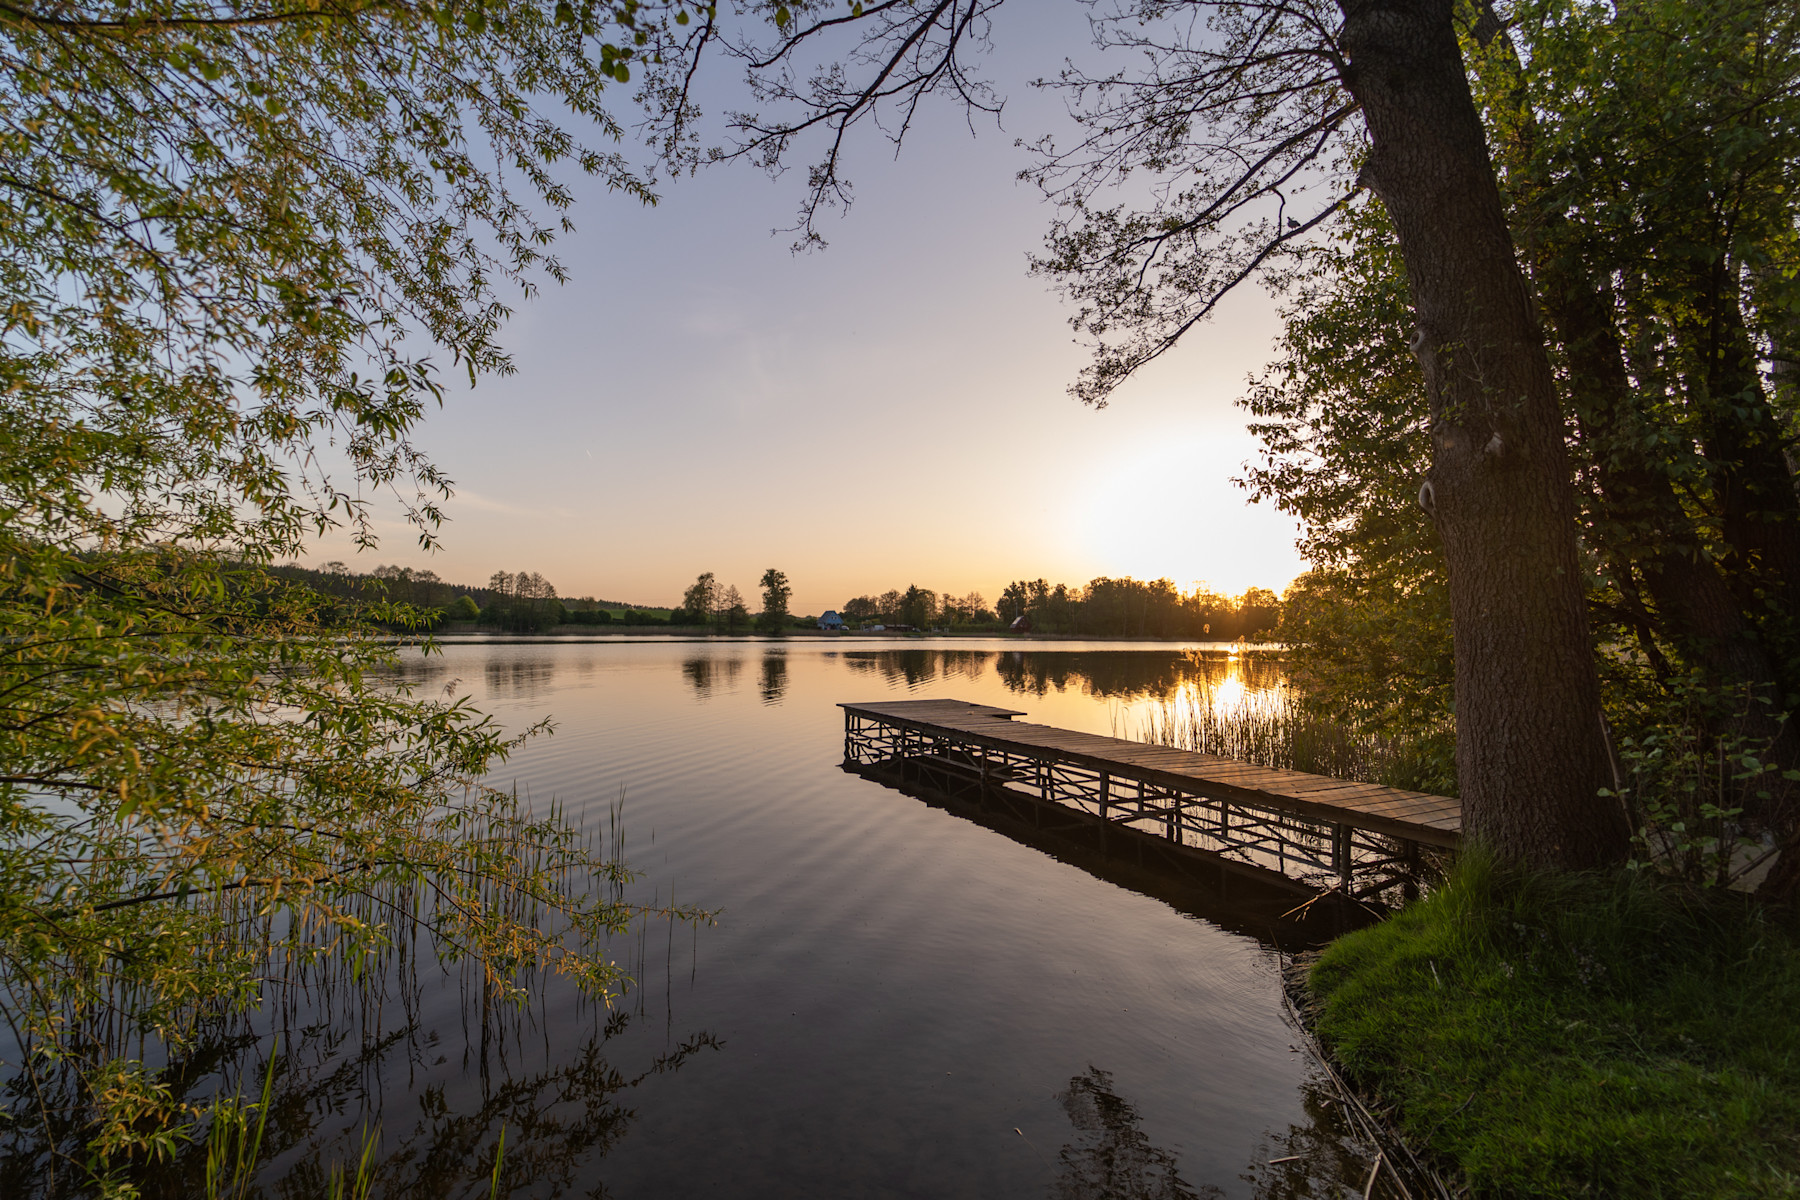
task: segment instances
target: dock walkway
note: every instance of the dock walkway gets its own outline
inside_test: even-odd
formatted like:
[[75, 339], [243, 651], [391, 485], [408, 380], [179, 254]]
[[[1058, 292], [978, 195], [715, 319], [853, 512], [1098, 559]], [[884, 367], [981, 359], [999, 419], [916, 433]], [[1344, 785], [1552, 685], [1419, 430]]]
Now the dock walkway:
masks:
[[1454, 849], [1461, 835], [1460, 804], [1456, 799], [1256, 765], [1224, 757], [1017, 721], [1024, 712], [950, 699], [845, 703], [845, 763], [859, 767], [899, 767], [938, 785], [1023, 794], [1115, 825], [1158, 836], [1201, 854], [1319, 885], [1336, 883], [1363, 895], [1417, 875], [1422, 848]]

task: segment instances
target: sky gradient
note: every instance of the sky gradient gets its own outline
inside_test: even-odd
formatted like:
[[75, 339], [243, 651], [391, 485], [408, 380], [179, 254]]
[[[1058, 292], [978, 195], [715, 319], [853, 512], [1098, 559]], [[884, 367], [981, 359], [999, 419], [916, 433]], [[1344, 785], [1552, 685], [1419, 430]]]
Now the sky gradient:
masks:
[[1242, 289], [1218, 315], [1095, 412], [1064, 392], [1086, 359], [1067, 323], [1069, 308], [1025, 270], [1053, 215], [1034, 187], [1014, 180], [1028, 159], [1013, 140], [1070, 128], [1059, 99], [1027, 86], [1087, 45], [1081, 6], [1051, 2], [1002, 11], [987, 72], [1007, 100], [1002, 129], [978, 121], [975, 136], [951, 103], [930, 104], [897, 160], [873, 128], [864, 130], [853, 155], [854, 209], [823, 222], [830, 249], [796, 257], [774, 228], [791, 224], [805, 172], [774, 180], [746, 167], [723, 166], [664, 186], [662, 204], [648, 210], [580, 180], [572, 233], [557, 248], [572, 278], [522, 305], [503, 335], [518, 373], [450, 393], [418, 440], [458, 484], [440, 552], [424, 555], [397, 521], [386, 526], [380, 550], [353, 557], [342, 540], [322, 542], [308, 561], [343, 558], [359, 571], [387, 562], [432, 569], [448, 580], [477, 583], [497, 569], [539, 571], [562, 593], [666, 606], [707, 569], [754, 598], [756, 577], [773, 565], [791, 577], [794, 611], [816, 613], [861, 593], [917, 585], [994, 600], [1009, 579], [1043, 577], [1076, 585], [1100, 575], [1161, 577], [1235, 593], [1252, 584], [1280, 589], [1304, 567], [1293, 550], [1296, 524], [1230, 483], [1257, 448], [1234, 401], [1272, 354], [1274, 304], [1257, 288]]

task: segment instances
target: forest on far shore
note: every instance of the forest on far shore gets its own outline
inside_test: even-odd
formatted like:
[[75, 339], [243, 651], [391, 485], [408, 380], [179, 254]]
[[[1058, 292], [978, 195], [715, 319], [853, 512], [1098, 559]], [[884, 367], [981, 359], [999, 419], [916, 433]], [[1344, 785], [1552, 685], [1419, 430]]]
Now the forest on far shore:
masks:
[[[849, 598], [836, 610], [850, 630], [874, 628], [962, 633], [1004, 633], [1025, 617], [1019, 631], [1068, 636], [1124, 636], [1232, 641], [1270, 636], [1280, 622], [1283, 600], [1269, 589], [1252, 587], [1237, 597], [1201, 586], [1184, 592], [1171, 581], [1099, 577], [1083, 585], [1052, 584], [1044, 579], [1012, 581], [992, 605], [978, 591], [961, 596], [914, 585]], [[419, 625], [432, 630], [463, 622], [507, 632], [537, 633], [563, 626], [677, 627], [730, 634], [770, 628], [749, 606], [736, 586], [688, 587], [685, 604], [671, 609], [596, 598], [562, 596], [539, 572], [497, 572], [483, 585], [448, 582], [431, 570], [382, 565], [360, 574], [338, 561], [314, 569], [290, 564], [274, 571], [323, 593], [358, 600], [382, 599], [419, 610]], [[791, 614], [775, 628], [815, 629], [819, 614]]]

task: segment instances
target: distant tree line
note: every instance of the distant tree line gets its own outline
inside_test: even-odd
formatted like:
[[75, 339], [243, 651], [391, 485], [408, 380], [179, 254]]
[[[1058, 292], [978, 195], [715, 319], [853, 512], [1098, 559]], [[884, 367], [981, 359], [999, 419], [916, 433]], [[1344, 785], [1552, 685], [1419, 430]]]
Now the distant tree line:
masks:
[[1167, 578], [1146, 582], [1128, 578], [1097, 577], [1082, 588], [1049, 583], [1043, 578], [1010, 582], [991, 610], [978, 592], [955, 596], [912, 585], [903, 591], [894, 588], [878, 596], [862, 595], [845, 602], [839, 613], [850, 626], [949, 630], [953, 632], [1003, 631], [1017, 627], [1035, 632], [1084, 636], [1136, 636], [1149, 638], [1258, 639], [1273, 630], [1281, 618], [1281, 600], [1267, 588], [1252, 588], [1236, 597], [1200, 587], [1185, 593]]
[[996, 626], [998, 619], [979, 592], [973, 592], [960, 597], [912, 585], [904, 591], [892, 589], [878, 596], [859, 596], [847, 601], [839, 611], [846, 623], [853, 626], [866, 627], [879, 624], [891, 628], [969, 630], [985, 629]]
[[489, 587], [494, 601], [478, 610], [478, 623], [494, 626], [508, 632], [537, 632], [566, 623], [569, 613], [552, 584], [536, 572], [512, 573], [502, 570], [490, 576]]
[[[1200, 587], [1184, 593], [1169, 580], [1098, 577], [1084, 586], [1052, 585], [1043, 578], [1010, 582], [992, 607], [979, 592], [957, 595], [918, 586], [853, 597], [838, 610], [849, 627], [971, 633], [1021, 630], [1060, 635], [1230, 640], [1266, 638], [1282, 619], [1282, 601], [1269, 589], [1252, 588], [1237, 597]], [[759, 577], [760, 609], [753, 613], [741, 590], [706, 571], [685, 588], [681, 604], [672, 611], [634, 607], [587, 597], [561, 597], [552, 583], [535, 571], [496, 571], [484, 586], [454, 585], [430, 570], [381, 565], [364, 574], [353, 573], [343, 562], [329, 562], [316, 569], [288, 565], [276, 570], [323, 593], [357, 600], [384, 599], [408, 610], [395, 627], [431, 630], [462, 622], [514, 633], [542, 632], [562, 625], [674, 627], [732, 635], [754, 632], [771, 635], [814, 626], [815, 617], [792, 614], [789, 576], [772, 566]]]
[[472, 623], [511, 632], [540, 632], [561, 624], [638, 626], [668, 626], [667, 610], [635, 607], [589, 597], [561, 597], [550, 582], [537, 572], [495, 572], [485, 586], [446, 582], [433, 571], [380, 564], [365, 574], [354, 572], [342, 561], [332, 561], [316, 569], [292, 565], [273, 568], [273, 572], [324, 593], [355, 600], [384, 599], [411, 610], [409, 619], [392, 622], [398, 628], [434, 630], [453, 623]]

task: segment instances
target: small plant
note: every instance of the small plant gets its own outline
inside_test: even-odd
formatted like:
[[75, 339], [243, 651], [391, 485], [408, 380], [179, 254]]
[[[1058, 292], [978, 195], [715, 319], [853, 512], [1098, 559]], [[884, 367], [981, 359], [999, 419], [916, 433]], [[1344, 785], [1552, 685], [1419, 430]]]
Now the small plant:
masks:
[[1618, 777], [1614, 788], [1601, 792], [1622, 802], [1633, 827], [1633, 869], [1655, 869], [1701, 887], [1724, 887], [1740, 880], [1767, 857], [1745, 816], [1748, 801], [1768, 801], [1774, 788], [1800, 780], [1800, 771], [1781, 771], [1769, 761], [1773, 738], [1748, 736], [1740, 731], [1750, 706], [1761, 701], [1744, 690], [1711, 687], [1695, 676], [1675, 679], [1666, 701], [1642, 714], [1637, 734], [1620, 737], [1616, 753]]
[[214, 1100], [208, 1132], [205, 1171], [206, 1200], [244, 1200], [256, 1173], [272, 1101], [277, 1055], [272, 1051], [265, 1070], [260, 1099], [253, 1105], [244, 1105], [240, 1093]]
[[494, 1163], [490, 1178], [490, 1200], [498, 1200], [505, 1153], [506, 1125], [502, 1122], [496, 1146]]
[[328, 1200], [368, 1200], [372, 1193], [376, 1171], [376, 1155], [380, 1141], [380, 1130], [378, 1126], [363, 1131], [361, 1152], [354, 1176], [350, 1176], [342, 1163], [333, 1163], [328, 1186]]

